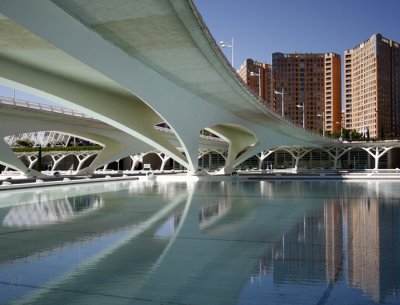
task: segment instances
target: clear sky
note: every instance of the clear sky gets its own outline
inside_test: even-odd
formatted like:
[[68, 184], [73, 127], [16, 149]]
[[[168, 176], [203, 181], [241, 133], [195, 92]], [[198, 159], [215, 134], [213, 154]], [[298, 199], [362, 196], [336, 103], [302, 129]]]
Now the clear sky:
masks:
[[[376, 33], [380, 33], [385, 37], [400, 43], [400, 0], [194, 0], [197, 7], [210, 31], [217, 42], [223, 40], [230, 43], [231, 39], [234, 38], [234, 64], [237, 69], [247, 57], [263, 62], [272, 63], [272, 52], [293, 53], [326, 53], [331, 52], [338, 53], [343, 57], [344, 51], [354, 47]], [[229, 60], [231, 59], [231, 49], [225, 47], [224, 52]]]

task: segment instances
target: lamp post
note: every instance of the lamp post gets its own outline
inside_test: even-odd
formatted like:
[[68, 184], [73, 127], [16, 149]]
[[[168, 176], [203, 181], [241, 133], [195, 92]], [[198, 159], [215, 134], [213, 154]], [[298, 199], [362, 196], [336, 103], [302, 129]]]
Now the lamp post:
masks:
[[275, 89], [274, 93], [278, 95], [281, 95], [282, 111], [282, 117], [284, 117], [284, 88], [282, 88], [282, 92], [276, 91]]
[[336, 124], [340, 124], [340, 130], [341, 128], [340, 136], [339, 140], [342, 141], [343, 141], [343, 126], [341, 122], [336, 122]]
[[345, 118], [345, 111], [342, 111], [341, 114], [341, 137], [343, 140], [343, 126], [347, 126], [344, 124], [346, 123]]
[[225, 41], [220, 41], [220, 47], [223, 48], [231, 48], [231, 64], [233, 68], [234, 66], [234, 40], [232, 37], [231, 43], [230, 45], [224, 42]]
[[318, 114], [318, 117], [322, 117], [323, 123], [323, 137], [325, 137], [325, 120], [324, 113], [320, 114]]
[[259, 66], [258, 70], [258, 74], [252, 71], [250, 72], [250, 76], [258, 76], [258, 86], [259, 96], [261, 99], [261, 70]]
[[302, 108], [303, 114], [303, 129], [305, 129], [305, 107], [303, 102], [302, 105], [295, 105], [299, 108]]

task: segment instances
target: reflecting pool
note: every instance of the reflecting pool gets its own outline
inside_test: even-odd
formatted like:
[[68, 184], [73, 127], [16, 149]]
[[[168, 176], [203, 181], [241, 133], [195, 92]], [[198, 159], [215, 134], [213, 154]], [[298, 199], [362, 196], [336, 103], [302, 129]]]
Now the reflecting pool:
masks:
[[399, 290], [400, 286], [400, 183], [386, 181], [364, 182], [316, 181], [231, 181], [165, 182], [156, 181], [124, 181], [70, 186], [63, 188], [49, 188], [0, 192], [0, 304], [179, 304], [186, 305], [317, 304], [400, 304]]

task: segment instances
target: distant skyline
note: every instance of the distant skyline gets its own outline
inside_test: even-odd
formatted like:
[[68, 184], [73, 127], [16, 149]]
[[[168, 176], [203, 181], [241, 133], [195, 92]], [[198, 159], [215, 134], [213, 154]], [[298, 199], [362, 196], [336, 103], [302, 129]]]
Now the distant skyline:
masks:
[[[324, 53], [333, 52], [343, 56], [345, 50], [353, 48], [376, 33], [380, 33], [385, 37], [400, 43], [400, 0], [328, 0], [240, 0], [236, 1], [226, 0], [193, 0], [196, 6], [213, 36], [217, 42], [223, 40], [228, 43], [234, 38], [234, 65], [237, 69], [248, 58], [272, 64], [272, 53], [276, 52], [289, 53]], [[231, 49], [226, 48], [222, 50], [229, 61], [231, 58]]]

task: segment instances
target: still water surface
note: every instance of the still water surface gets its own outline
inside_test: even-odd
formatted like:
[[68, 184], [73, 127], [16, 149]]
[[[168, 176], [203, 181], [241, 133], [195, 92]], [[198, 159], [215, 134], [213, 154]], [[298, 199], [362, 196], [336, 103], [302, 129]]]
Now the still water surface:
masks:
[[396, 182], [270, 181], [238, 181], [167, 183], [152, 181], [126, 181], [55, 188], [0, 192], [0, 304], [164, 304], [193, 305], [310, 304], [400, 304], [399, 290], [400, 286], [400, 183]]

